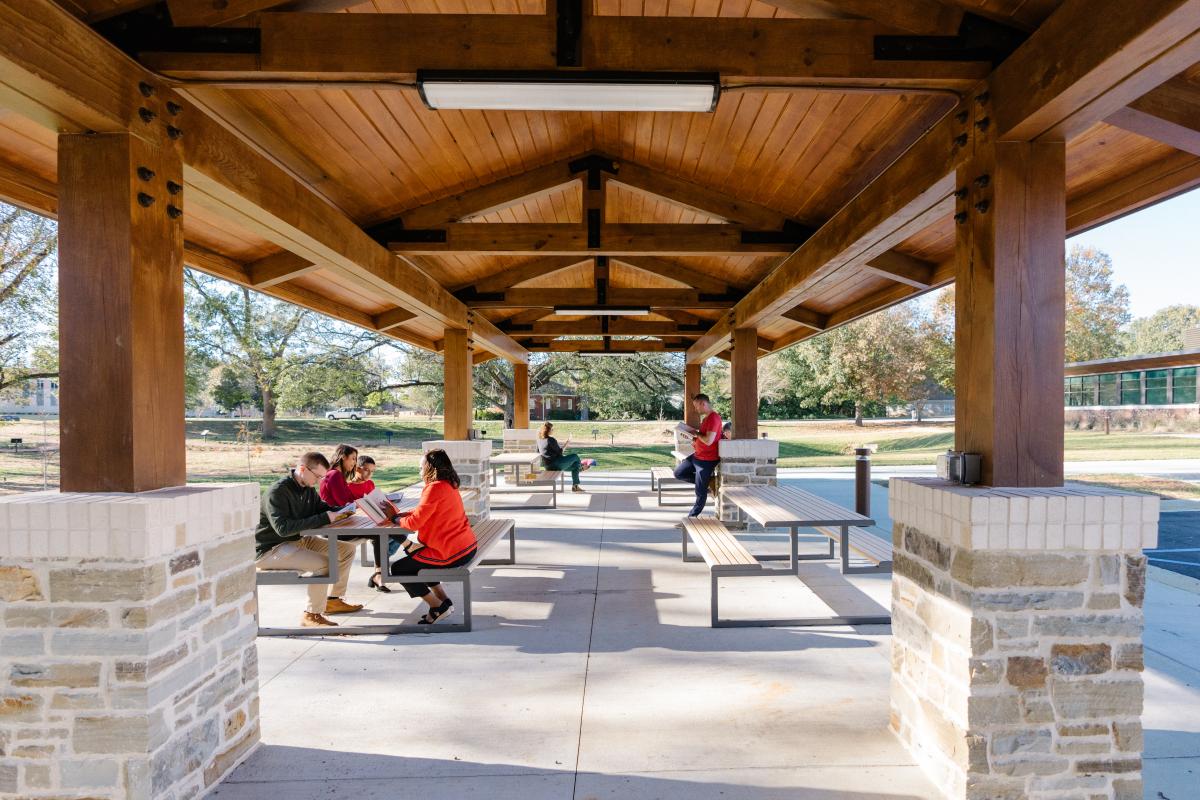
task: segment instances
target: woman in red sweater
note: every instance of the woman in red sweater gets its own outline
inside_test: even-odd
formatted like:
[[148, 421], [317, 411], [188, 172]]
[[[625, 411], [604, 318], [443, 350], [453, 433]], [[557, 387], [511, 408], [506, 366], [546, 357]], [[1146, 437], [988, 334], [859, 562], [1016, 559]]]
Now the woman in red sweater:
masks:
[[[391, 575], [412, 575], [425, 568], [453, 568], [469, 563], [476, 553], [477, 540], [467, 518], [459, 491], [460, 480], [444, 450], [437, 449], [426, 452], [421, 464], [421, 474], [425, 485], [418, 506], [411, 511], [399, 516], [396, 521], [400, 526], [416, 532], [423, 547], [392, 563]], [[401, 584], [411, 597], [423, 599], [431, 609], [420, 619], [420, 624], [431, 624], [451, 613], [454, 604], [438, 583], [429, 584], [409, 582]]]

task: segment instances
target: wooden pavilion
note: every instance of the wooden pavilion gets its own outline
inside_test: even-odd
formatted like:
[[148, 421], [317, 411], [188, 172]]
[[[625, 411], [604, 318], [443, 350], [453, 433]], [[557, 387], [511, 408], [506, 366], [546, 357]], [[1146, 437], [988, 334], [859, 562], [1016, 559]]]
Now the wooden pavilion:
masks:
[[[1158, 499], [1063, 486], [1064, 237], [1200, 185], [1200, 0], [460, 0], [4, 0], [0, 5], [0, 197], [60, 220], [61, 490], [0, 503], [0, 542], [16, 555], [0, 568], [0, 599], [28, 604], [4, 622], [33, 629], [22, 641], [99, 690], [97, 705], [57, 705], [56, 676], [0, 654], [0, 668], [15, 678], [0, 717], [42, 761], [0, 759], [0, 789], [54, 790], [63, 753], [103, 754], [124, 777], [105, 797], [191, 796], [220, 781], [258, 742], [253, 547], [257, 486], [185, 486], [183, 268], [187, 265], [445, 356], [445, 442], [432, 443], [486, 473], [491, 443], [470, 441], [472, 364], [498, 357], [514, 363], [518, 421], [528, 421], [528, 356], [536, 351], [684, 351], [688, 394], [699, 389], [701, 365], [714, 356], [732, 360], [735, 442], [749, 469], [774, 476], [775, 443], [757, 441], [757, 358], [948, 283], [957, 284], [957, 449], [983, 455], [981, 489], [915, 479], [892, 479], [889, 509], [895, 524], [891, 725], [950, 798], [1141, 797], [1144, 549], [1157, 540]], [[83, 601], [133, 604], [95, 623], [115, 630], [68, 630]]]

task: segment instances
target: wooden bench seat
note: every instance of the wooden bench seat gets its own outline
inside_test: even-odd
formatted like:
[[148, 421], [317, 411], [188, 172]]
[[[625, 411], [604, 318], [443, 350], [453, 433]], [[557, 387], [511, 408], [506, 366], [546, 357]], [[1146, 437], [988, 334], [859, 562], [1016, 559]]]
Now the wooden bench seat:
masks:
[[[863, 528], [851, 527], [848, 530], [848, 540], [849, 550], [872, 562], [873, 566], [867, 567], [856, 566], [844, 568], [845, 573], [887, 572], [892, 570], [893, 548], [891, 543]], [[840, 528], [828, 527], [818, 527], [814, 529], [831, 540], [831, 550], [834, 542], [840, 542], [842, 534]]]
[[[682, 559], [687, 562], [706, 562], [710, 573], [710, 619], [712, 627], [725, 627], [748, 624], [742, 621], [721, 620], [719, 616], [718, 591], [718, 580], [723, 577], [768, 576], [776, 574], [775, 570], [765, 569], [755, 556], [717, 519], [705, 517], [687, 517], [682, 522]], [[688, 542], [690, 538], [700, 553], [700, 557], [693, 557], [688, 555]]]
[[670, 505], [692, 505], [693, 500], [689, 498], [685, 503], [665, 503], [663, 499], [664, 492], [671, 492], [677, 494], [693, 491], [695, 487], [692, 483], [680, 480], [675, 477], [673, 469], [663, 466], [650, 468], [650, 475], [651, 490], [657, 493], [657, 502], [659, 506]]
[[[472, 630], [472, 615], [471, 572], [479, 566], [516, 564], [516, 520], [500, 518], [490, 518], [474, 525], [477, 542], [477, 552], [468, 564], [452, 568], [428, 568], [408, 576], [393, 576], [385, 569], [382, 579], [385, 583], [392, 584], [404, 581], [429, 583], [434, 582], [458, 583], [462, 585], [461, 610], [463, 614], [463, 621], [432, 625], [418, 625], [414, 623], [351, 625], [341, 625], [336, 628], [259, 628], [259, 636], [296, 636], [393, 634], [420, 632], [424, 633], [463, 632]], [[301, 579], [296, 571], [262, 571], [258, 573], [258, 584], [309, 583], [313, 582], [332, 583], [336, 581], [336, 562], [334, 562], [333, 576], [319, 576], [315, 579]], [[506, 558], [496, 559], [484, 558], [489, 550], [507, 535], [510, 550]], [[390, 536], [396, 528], [374, 528], [363, 532], [369, 536]]]

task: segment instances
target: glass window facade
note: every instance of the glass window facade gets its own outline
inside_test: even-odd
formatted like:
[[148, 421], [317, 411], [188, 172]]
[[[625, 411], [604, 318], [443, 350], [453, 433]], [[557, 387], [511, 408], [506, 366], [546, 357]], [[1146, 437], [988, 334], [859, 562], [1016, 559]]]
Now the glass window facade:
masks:
[[1197, 384], [1199, 367], [1181, 367], [1183, 368], [1144, 370], [1083, 376], [1064, 377], [1064, 406], [1168, 405], [1193, 404], [1198, 401]]

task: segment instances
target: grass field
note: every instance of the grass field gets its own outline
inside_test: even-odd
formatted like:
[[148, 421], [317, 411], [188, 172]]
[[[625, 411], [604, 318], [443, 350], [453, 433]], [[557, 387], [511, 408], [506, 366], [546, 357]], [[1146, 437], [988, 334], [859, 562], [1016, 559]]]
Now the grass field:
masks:
[[[329, 454], [339, 442], [351, 443], [379, 462], [378, 478], [384, 486], [402, 485], [415, 479], [422, 441], [441, 437], [441, 419], [375, 417], [365, 420], [281, 419], [275, 440], [261, 441], [260, 422], [222, 419], [188, 419], [186, 426], [189, 481], [254, 481], [265, 485], [276, 479], [301, 451], [313, 449]], [[878, 447], [872, 462], [882, 466], [929, 464], [953, 443], [953, 427], [944, 423], [872, 422], [858, 429], [849, 421], [762, 422], [760, 431], [780, 441], [780, 467], [824, 467], [852, 465], [852, 448], [872, 443]], [[620, 422], [557, 422], [555, 433], [561, 441], [570, 436], [572, 449], [598, 460], [598, 469], [630, 469], [670, 463], [673, 420]], [[42, 488], [44, 459], [47, 486], [54, 487], [58, 477], [57, 422], [28, 419], [0, 425], [0, 444], [14, 437], [24, 439], [23, 450], [0, 449], [0, 492], [25, 491]], [[1066, 432], [1066, 459], [1072, 461], [1200, 458], [1200, 442], [1195, 438], [1169, 434]], [[476, 424], [500, 446], [502, 422], [481, 422]]]

